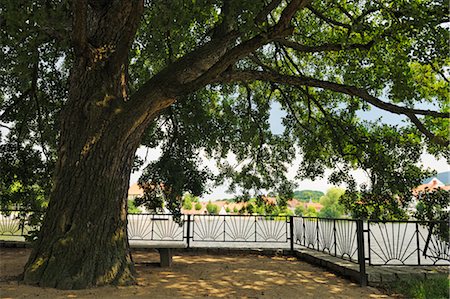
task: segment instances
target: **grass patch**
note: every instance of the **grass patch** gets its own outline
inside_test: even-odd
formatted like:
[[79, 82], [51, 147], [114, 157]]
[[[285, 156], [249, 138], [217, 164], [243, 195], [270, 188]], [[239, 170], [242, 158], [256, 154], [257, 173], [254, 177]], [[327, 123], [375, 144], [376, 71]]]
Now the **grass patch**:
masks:
[[405, 298], [420, 299], [448, 299], [450, 290], [450, 281], [448, 275], [444, 275], [426, 279], [413, 278], [406, 280], [400, 280], [384, 285], [384, 287], [389, 294], [401, 294], [407, 297]]

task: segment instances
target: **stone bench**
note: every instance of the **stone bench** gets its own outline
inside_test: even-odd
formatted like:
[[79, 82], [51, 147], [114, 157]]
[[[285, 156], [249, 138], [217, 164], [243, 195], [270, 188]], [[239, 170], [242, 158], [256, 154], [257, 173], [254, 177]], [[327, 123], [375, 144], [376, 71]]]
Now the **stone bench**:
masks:
[[187, 244], [183, 243], [171, 242], [160, 242], [156, 243], [152, 242], [135, 242], [137, 241], [131, 242], [130, 240], [130, 247], [134, 249], [157, 249], [160, 255], [160, 267], [170, 267], [172, 264], [173, 250], [180, 248], [186, 248]]

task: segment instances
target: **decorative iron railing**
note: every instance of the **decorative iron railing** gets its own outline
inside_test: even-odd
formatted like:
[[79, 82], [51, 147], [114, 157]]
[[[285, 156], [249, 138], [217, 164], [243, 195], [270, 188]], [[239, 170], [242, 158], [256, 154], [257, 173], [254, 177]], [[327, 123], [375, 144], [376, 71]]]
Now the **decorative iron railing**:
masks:
[[334, 256], [354, 262], [358, 262], [357, 249], [356, 220], [346, 219], [334, 219], [311, 217], [294, 217], [294, 222], [295, 234], [294, 239], [296, 244], [315, 250], [324, 252]]
[[394, 266], [399, 265], [403, 266], [428, 265], [449, 265], [450, 257], [450, 243], [442, 237], [434, 234], [432, 229], [436, 222], [400, 221], [380, 221], [370, 220], [367, 222], [368, 228], [367, 234], [368, 248], [368, 259], [369, 265], [389, 265]]
[[268, 216], [240, 215], [193, 215], [192, 226], [193, 230], [192, 237], [192, 242], [253, 242], [262, 243], [266, 242], [273, 243], [287, 243], [289, 239], [288, 232], [289, 216], [276, 216], [278, 217]]
[[[127, 227], [128, 231], [128, 237], [130, 241], [183, 241], [185, 236], [183, 226], [181, 226], [174, 220], [172, 215], [166, 214], [128, 214], [128, 223]], [[183, 222], [185, 217], [184, 216], [182, 220]]]
[[22, 240], [26, 237], [30, 237], [32, 233], [39, 230], [39, 222], [41, 222], [37, 219], [42, 217], [44, 213], [43, 211], [35, 211], [13, 210], [9, 210], [5, 211], [0, 211], [0, 236], [6, 237], [9, 240]]
[[[223, 247], [225, 243], [235, 243], [234, 248], [244, 243], [251, 243], [257, 246], [265, 244], [272, 247], [293, 249], [303, 247], [318, 251], [362, 265], [366, 263], [373, 266], [388, 265], [405, 265], [409, 266], [426, 265], [450, 265], [450, 246], [448, 240], [433, 233], [434, 222], [402, 221], [367, 221], [348, 219], [334, 219], [310, 217], [242, 215], [183, 215], [181, 219], [181, 226], [173, 219], [172, 215], [152, 214], [128, 214], [128, 234], [130, 241], [167, 241], [184, 242], [187, 247], [194, 246]], [[9, 240], [23, 239], [32, 231], [38, 229], [29, 222], [31, 213], [24, 211], [1, 211], [0, 216], [0, 237]]]

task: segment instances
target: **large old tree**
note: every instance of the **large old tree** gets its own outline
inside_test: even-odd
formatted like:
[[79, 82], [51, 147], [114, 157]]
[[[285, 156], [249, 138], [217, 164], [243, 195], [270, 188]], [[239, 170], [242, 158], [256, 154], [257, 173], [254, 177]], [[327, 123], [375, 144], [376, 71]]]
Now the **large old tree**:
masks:
[[[1, 2], [0, 115], [2, 130], [2, 205], [12, 198], [10, 185], [19, 180], [28, 193], [51, 188], [49, 205], [40, 233], [25, 269], [23, 279], [26, 284], [69, 289], [112, 284], [129, 284], [135, 282], [133, 264], [129, 252], [126, 225], [126, 196], [135, 153], [141, 143], [151, 147], [159, 144], [162, 149], [161, 159], [147, 167], [144, 180], [165, 184], [167, 196], [173, 199], [183, 191], [201, 192], [209, 175], [197, 166], [199, 149], [216, 159], [221, 166], [218, 181], [228, 178], [243, 188], [283, 188], [289, 185], [284, 175], [287, 163], [300, 151], [304, 159], [299, 176], [314, 177], [328, 168], [338, 167], [332, 178], [336, 182], [348, 180], [347, 172], [353, 167], [366, 168], [374, 186], [392, 187], [422, 171], [415, 165], [423, 148], [432, 154], [449, 156], [448, 113], [448, 5], [443, 1], [365, 1], [257, 0], [251, 1], [191, 0], [154, 1], [134, 0], [26, 0]], [[402, 126], [384, 125], [379, 121], [363, 121], [359, 113], [372, 107], [383, 110], [405, 120]], [[269, 125], [268, 116], [273, 102], [278, 102], [285, 112], [283, 134], [273, 134]], [[241, 163], [236, 169], [227, 164], [225, 158], [232, 152]], [[30, 166], [39, 171], [39, 177], [29, 172]], [[48, 173], [53, 173], [53, 182], [49, 184]]]

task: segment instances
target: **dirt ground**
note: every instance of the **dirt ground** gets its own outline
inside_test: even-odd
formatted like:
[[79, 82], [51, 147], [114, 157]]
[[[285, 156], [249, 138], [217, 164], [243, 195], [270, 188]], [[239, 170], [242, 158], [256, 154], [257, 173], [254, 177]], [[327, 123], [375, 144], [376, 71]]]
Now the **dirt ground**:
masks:
[[138, 274], [138, 285], [127, 287], [104, 287], [93, 289], [74, 291], [55, 290], [28, 286], [18, 283], [17, 277], [21, 272], [29, 254], [30, 249], [14, 248], [0, 248], [0, 298], [157, 298], [201, 298], [205, 297], [222, 298], [389, 298], [379, 290], [371, 287], [363, 288], [354, 283], [319, 268], [293, 258], [252, 255], [217, 255], [186, 253], [177, 253], [173, 260], [173, 266], [169, 268], [159, 268], [159, 256], [158, 252], [137, 251], [133, 254]]

